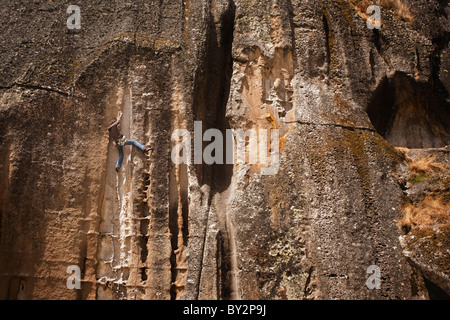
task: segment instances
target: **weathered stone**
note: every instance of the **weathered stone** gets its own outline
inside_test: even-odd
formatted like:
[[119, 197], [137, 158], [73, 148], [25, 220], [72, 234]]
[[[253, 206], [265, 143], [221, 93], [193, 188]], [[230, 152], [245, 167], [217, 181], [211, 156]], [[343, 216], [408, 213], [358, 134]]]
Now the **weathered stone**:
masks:
[[[67, 29], [67, 3], [61, 1], [24, 3], [13, 0], [2, 5], [0, 85], [0, 299], [428, 299], [420, 272], [446, 290], [444, 278], [430, 276], [419, 247], [415, 254], [404, 257], [399, 239], [401, 231], [395, 224], [404, 203], [405, 158], [392, 147], [441, 148], [450, 143], [448, 28], [449, 5], [442, 1], [399, 1], [410, 9], [402, 14], [382, 5], [382, 29], [367, 29], [367, 15], [360, 1], [326, 0], [189, 0], [114, 2], [92, 1], [81, 4], [81, 29]], [[171, 160], [173, 130], [186, 129], [194, 136], [194, 121], [202, 121], [203, 130], [279, 130], [280, 162], [275, 175], [264, 175], [263, 164], [174, 164]], [[120, 129], [125, 136], [155, 148], [148, 157], [136, 149], [125, 148], [125, 161], [119, 174], [114, 171], [118, 153], [108, 140], [107, 127], [120, 111], [124, 114]], [[81, 273], [81, 290], [70, 290], [66, 285], [68, 266], [79, 266]], [[381, 289], [367, 288], [368, 268], [374, 264], [381, 270]], [[433, 250], [426, 250], [428, 259], [433, 259]]]
[[404, 254], [411, 262], [427, 279], [440, 288], [450, 297], [450, 254], [448, 251], [449, 243], [449, 225], [445, 226], [442, 226], [431, 229], [415, 231], [401, 238], [404, 248]]

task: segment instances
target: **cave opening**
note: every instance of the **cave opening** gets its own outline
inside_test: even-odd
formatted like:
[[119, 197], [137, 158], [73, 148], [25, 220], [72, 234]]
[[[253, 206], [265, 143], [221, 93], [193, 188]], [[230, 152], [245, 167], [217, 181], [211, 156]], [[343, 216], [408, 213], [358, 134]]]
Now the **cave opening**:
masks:
[[395, 147], [416, 148], [439, 148], [450, 144], [450, 105], [448, 91], [429, 82], [425, 83], [418, 82], [408, 75], [402, 72], [396, 72], [391, 78], [385, 77], [377, 87], [368, 104], [367, 113], [373, 125], [379, 134]]

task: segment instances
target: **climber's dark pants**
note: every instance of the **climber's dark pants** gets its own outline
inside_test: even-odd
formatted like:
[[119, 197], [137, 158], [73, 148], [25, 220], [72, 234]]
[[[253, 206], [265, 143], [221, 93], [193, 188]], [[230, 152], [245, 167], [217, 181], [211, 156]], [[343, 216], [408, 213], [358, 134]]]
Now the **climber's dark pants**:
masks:
[[146, 148], [136, 141], [130, 140], [124, 140], [126, 139], [119, 140], [119, 138], [116, 142], [116, 146], [118, 150], [119, 154], [119, 157], [117, 162], [116, 167], [120, 168], [122, 164], [124, 155], [123, 150], [123, 146], [127, 145], [131, 145], [136, 147], [143, 151], [145, 151]]

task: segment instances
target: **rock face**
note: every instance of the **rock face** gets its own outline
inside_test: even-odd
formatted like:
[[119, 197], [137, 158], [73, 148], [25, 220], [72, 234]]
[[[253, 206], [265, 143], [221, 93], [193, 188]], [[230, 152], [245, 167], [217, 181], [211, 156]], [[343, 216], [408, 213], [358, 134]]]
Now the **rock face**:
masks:
[[425, 276], [428, 281], [430, 296], [434, 294], [437, 299], [447, 299], [450, 295], [450, 280], [449, 259], [450, 255], [447, 249], [449, 245], [449, 230], [448, 225], [433, 229], [429, 229], [425, 231], [415, 232], [411, 235], [408, 235], [403, 238], [405, 250], [404, 253], [410, 260], [413, 266], [419, 270]]
[[[407, 165], [403, 156], [394, 147], [441, 148], [450, 143], [449, 79], [450, 61], [448, 50], [450, 9], [446, 1], [391, 1], [380, 1], [382, 29], [368, 29], [365, 1], [317, 0], [194, 0], [113, 2], [93, 1], [80, 5], [81, 29], [67, 29], [67, 3], [60, 1], [25, 4], [14, 0], [2, 5], [0, 89], [0, 299], [429, 299], [423, 277], [435, 282], [404, 255], [399, 239], [402, 233], [395, 223], [404, 205], [404, 188], [395, 175]], [[209, 164], [196, 160], [200, 151], [207, 153], [210, 140], [200, 135], [208, 129], [219, 129], [225, 138], [227, 132], [258, 132], [259, 151], [264, 150], [271, 160], [270, 165], [242, 157], [226, 148], [214, 152], [234, 162]], [[149, 155], [125, 146], [125, 159], [119, 174], [115, 170], [118, 153], [108, 139], [107, 126], [122, 111], [121, 131], [125, 136], [155, 148]], [[175, 165], [173, 132], [183, 128], [192, 138], [188, 153], [192, 161]], [[67, 284], [70, 266], [80, 268], [80, 289], [70, 289]], [[372, 266], [379, 270], [379, 288], [370, 287]], [[243, 150], [250, 154], [254, 145], [244, 139]]]
[[405, 213], [400, 223], [404, 233], [400, 238], [404, 254], [412, 265], [423, 274], [430, 298], [435, 299], [450, 299], [450, 252], [449, 248], [450, 232], [450, 207], [448, 203], [450, 199], [450, 148], [419, 149], [402, 149], [409, 165], [404, 181], [404, 189], [406, 204], [403, 209]]

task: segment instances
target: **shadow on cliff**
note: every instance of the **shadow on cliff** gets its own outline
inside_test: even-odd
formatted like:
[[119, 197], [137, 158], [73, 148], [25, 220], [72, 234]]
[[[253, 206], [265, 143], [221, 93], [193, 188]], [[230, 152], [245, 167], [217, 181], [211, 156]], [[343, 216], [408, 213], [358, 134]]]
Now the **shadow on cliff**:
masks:
[[[221, 130], [224, 136], [227, 129], [231, 129], [226, 116], [226, 108], [230, 89], [232, 73], [232, 58], [231, 54], [233, 37], [235, 6], [232, 0], [228, 9], [224, 12], [218, 21], [214, 21], [214, 17], [210, 17], [209, 27], [207, 37], [207, 43], [205, 63], [203, 74], [199, 74], [199, 79], [203, 79], [197, 84], [194, 96], [194, 117], [195, 121], [202, 121], [204, 130], [215, 128]], [[210, 166], [201, 166], [202, 184], [207, 184], [214, 188], [217, 192], [222, 192], [227, 189], [231, 182], [231, 178], [233, 173], [233, 165], [224, 164], [220, 165], [215, 164]], [[225, 161], [227, 155], [225, 145], [222, 153]]]
[[367, 108], [367, 112], [372, 123], [380, 135], [393, 145], [397, 147], [418, 148], [438, 148], [450, 144], [450, 104], [447, 99], [449, 95], [444, 86], [437, 83], [419, 83], [405, 73], [397, 72], [390, 78], [384, 78], [374, 92]]
[[[197, 77], [202, 80], [197, 82], [194, 94], [193, 112], [195, 121], [203, 121], [203, 131], [213, 128], [220, 129], [224, 138], [227, 130], [231, 128], [226, 115], [226, 108], [230, 91], [233, 68], [232, 52], [235, 12], [236, 8], [233, 1], [229, 1], [226, 7], [220, 11], [211, 14], [209, 24], [204, 60], [204, 65]], [[209, 203], [220, 203], [220, 208], [215, 208], [222, 217], [226, 216], [228, 193], [232, 180], [234, 168], [234, 164], [226, 164], [228, 156], [225, 142], [221, 152], [225, 164], [217, 164], [209, 165], [203, 164], [196, 167], [200, 185], [207, 184], [210, 188]], [[219, 235], [220, 248], [218, 253], [222, 258], [217, 282], [217, 297], [228, 300], [232, 294], [230, 279], [231, 265], [231, 240], [226, 226], [222, 225]]]

